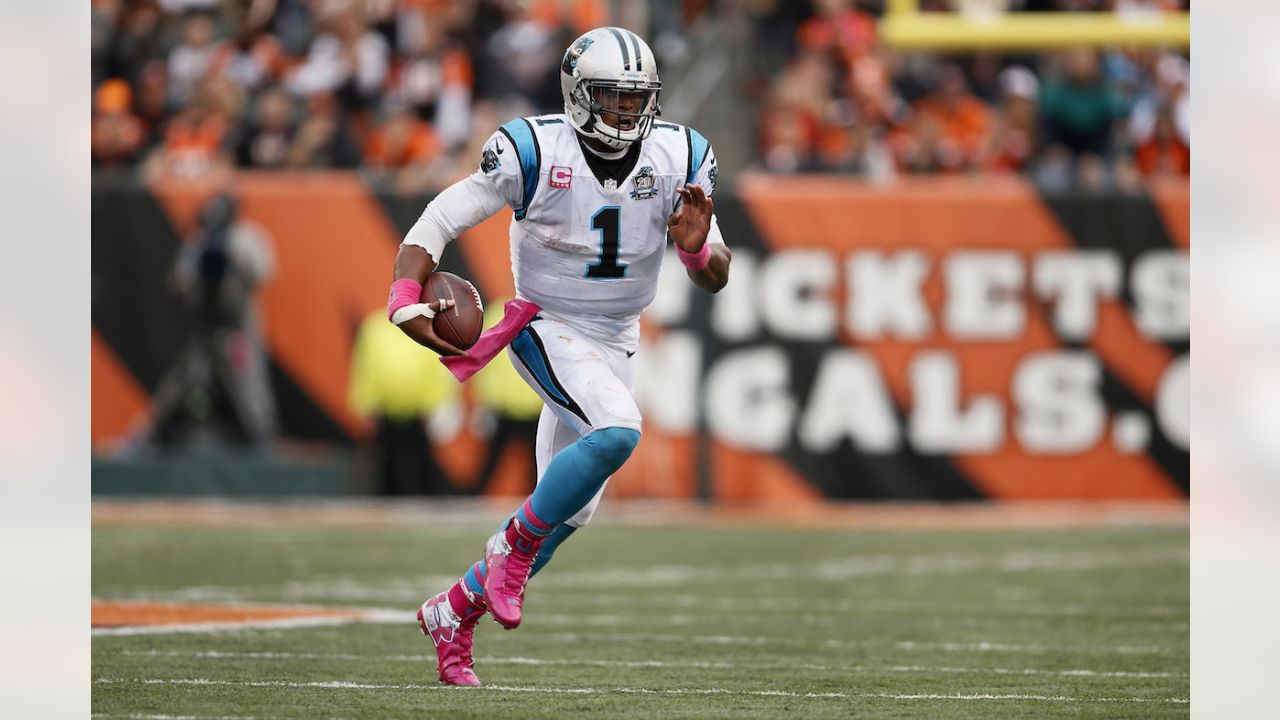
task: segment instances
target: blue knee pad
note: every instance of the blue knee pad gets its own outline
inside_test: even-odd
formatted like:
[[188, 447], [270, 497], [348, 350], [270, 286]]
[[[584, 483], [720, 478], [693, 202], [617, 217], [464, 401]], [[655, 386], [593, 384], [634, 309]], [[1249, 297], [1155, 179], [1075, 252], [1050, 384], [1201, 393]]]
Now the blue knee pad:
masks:
[[628, 428], [610, 427], [591, 432], [556, 454], [552, 459], [530, 500], [533, 511], [540, 519], [552, 526], [559, 526], [588, 504], [610, 475], [617, 471], [629, 457], [640, 440], [640, 432]]
[[640, 437], [640, 432], [627, 428], [612, 427], [593, 431], [580, 440], [593, 448], [602, 465], [610, 466], [609, 475], [623, 465], [638, 444]]
[[577, 528], [566, 523], [559, 526], [543, 542], [530, 572], [530, 576], [536, 575], [553, 557], [558, 546], [566, 539], [575, 532]]

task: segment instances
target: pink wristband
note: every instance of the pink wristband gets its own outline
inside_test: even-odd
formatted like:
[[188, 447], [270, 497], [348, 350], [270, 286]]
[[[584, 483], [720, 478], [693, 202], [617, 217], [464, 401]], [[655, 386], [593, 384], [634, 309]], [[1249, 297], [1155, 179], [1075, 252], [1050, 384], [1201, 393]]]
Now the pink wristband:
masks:
[[410, 278], [402, 278], [392, 282], [388, 303], [388, 318], [392, 318], [396, 311], [406, 306], [420, 302], [423, 289], [420, 283]]
[[711, 256], [710, 243], [705, 241], [702, 247], [697, 253], [689, 253], [684, 251], [677, 247], [677, 253], [680, 260], [686, 267], [692, 270], [700, 270], [706, 267], [709, 263]]

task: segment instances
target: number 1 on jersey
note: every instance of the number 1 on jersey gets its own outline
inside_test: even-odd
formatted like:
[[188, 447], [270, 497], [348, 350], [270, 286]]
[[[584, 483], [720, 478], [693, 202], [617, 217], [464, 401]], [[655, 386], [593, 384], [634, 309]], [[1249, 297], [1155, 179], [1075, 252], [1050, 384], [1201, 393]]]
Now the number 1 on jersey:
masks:
[[601, 248], [598, 262], [587, 266], [586, 277], [596, 279], [613, 279], [625, 277], [627, 266], [618, 264], [620, 241], [620, 208], [616, 206], [605, 206], [592, 216], [592, 229], [601, 232]]

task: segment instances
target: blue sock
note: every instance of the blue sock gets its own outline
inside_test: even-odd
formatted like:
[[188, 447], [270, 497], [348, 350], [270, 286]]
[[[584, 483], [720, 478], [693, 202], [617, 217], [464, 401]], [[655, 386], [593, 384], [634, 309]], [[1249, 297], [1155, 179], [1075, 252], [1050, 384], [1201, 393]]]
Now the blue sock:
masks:
[[640, 438], [640, 432], [628, 428], [610, 427], [591, 432], [559, 452], [554, 456], [529, 500], [529, 504], [536, 516], [551, 526], [559, 526], [584, 507], [596, 494], [610, 475], [620, 468], [634, 449]]
[[553, 533], [544, 540], [540, 548], [534, 563], [531, 568], [530, 577], [537, 574], [552, 558], [558, 546], [578, 528], [565, 523], [558, 526]]
[[469, 590], [478, 596], [483, 596], [483, 582], [486, 574], [483, 561], [475, 563], [463, 576], [463, 581]]

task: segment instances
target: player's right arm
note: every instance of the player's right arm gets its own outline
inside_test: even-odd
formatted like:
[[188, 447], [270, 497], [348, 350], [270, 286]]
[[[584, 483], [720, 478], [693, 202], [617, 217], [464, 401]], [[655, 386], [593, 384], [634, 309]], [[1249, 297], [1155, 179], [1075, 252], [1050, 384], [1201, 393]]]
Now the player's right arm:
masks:
[[418, 303], [418, 298], [412, 298], [412, 304], [404, 305], [415, 284], [420, 288], [437, 265], [447, 244], [467, 230], [493, 215], [507, 204], [519, 210], [524, 204], [522, 168], [507, 134], [501, 130], [494, 133], [485, 144], [479, 168], [469, 177], [447, 188], [431, 201], [403, 241], [396, 257], [389, 313], [393, 322], [412, 339], [443, 355], [462, 355], [462, 351], [439, 338], [434, 332], [432, 323], [433, 314], [449, 304], [443, 299], [430, 303]]

